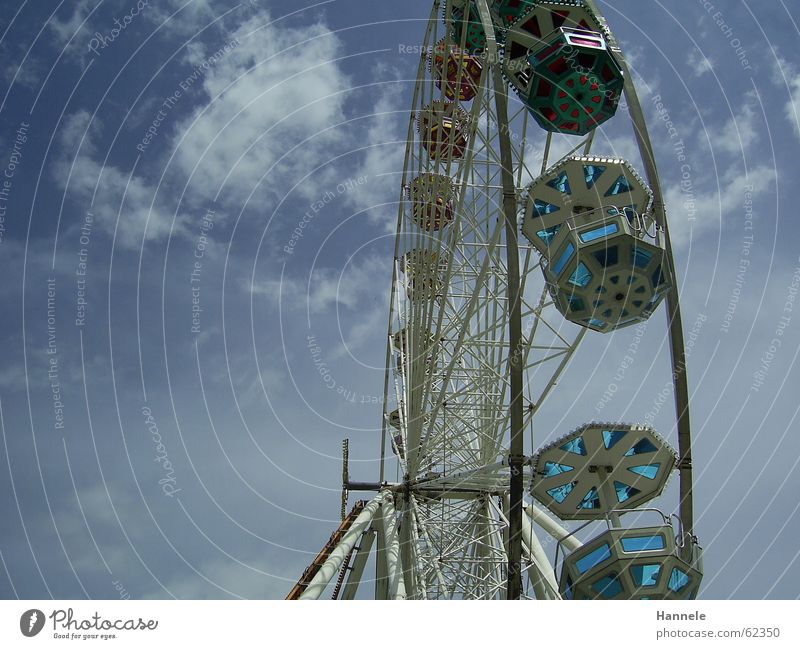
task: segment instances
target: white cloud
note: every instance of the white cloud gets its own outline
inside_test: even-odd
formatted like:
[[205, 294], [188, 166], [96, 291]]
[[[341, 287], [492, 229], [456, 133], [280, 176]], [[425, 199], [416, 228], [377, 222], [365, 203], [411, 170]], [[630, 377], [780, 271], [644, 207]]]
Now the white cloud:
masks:
[[706, 54], [699, 50], [690, 50], [687, 56], [686, 64], [693, 70], [694, 77], [700, 77], [712, 71], [714, 67], [714, 61], [706, 56]]
[[60, 47], [64, 46], [81, 30], [88, 36], [89, 28], [84, 24], [88, 16], [93, 9], [90, 4], [90, 0], [79, 0], [66, 5], [72, 11], [68, 16], [62, 17], [56, 15], [48, 21], [47, 25], [50, 29], [55, 37], [56, 44]]
[[29, 88], [36, 88], [46, 72], [46, 68], [41, 60], [31, 55], [26, 46], [17, 43], [16, 47], [9, 44], [8, 40], [0, 42], [0, 59], [5, 63], [0, 68], [0, 72], [7, 83], [13, 83]]
[[751, 90], [735, 103], [736, 111], [727, 121], [709, 119], [701, 120], [694, 117], [684, 118], [677, 107], [666, 106], [666, 115], [675, 121], [679, 137], [685, 144], [686, 160], [678, 160], [674, 155], [675, 138], [671, 138], [652, 102], [648, 102], [650, 131], [655, 143], [665, 151], [659, 157], [664, 197], [669, 216], [671, 240], [674, 247], [683, 248], [705, 233], [722, 230], [728, 222], [741, 222], [744, 213], [745, 187], [752, 185], [753, 200], [767, 198], [775, 188], [776, 171], [759, 149], [762, 114], [757, 95]]
[[741, 156], [746, 156], [754, 143], [758, 142], [758, 130], [757, 130], [759, 115], [755, 110], [757, 99], [753, 92], [748, 92], [744, 101], [739, 103], [738, 111], [717, 131], [709, 130], [707, 134], [710, 140], [711, 146], [715, 154], [721, 152]]
[[35, 88], [38, 84], [41, 78], [41, 68], [28, 62], [26, 66], [22, 67], [12, 64], [5, 67], [2, 72], [4, 80], [8, 83], [12, 83], [19, 84], [28, 88]]
[[[390, 82], [377, 89], [370, 88], [371, 93], [379, 93], [371, 116], [358, 122], [359, 131], [364, 131], [358, 142], [362, 152], [361, 162], [355, 175], [366, 177], [366, 182], [347, 192], [345, 201], [355, 210], [367, 210], [373, 207], [397, 201], [400, 193], [408, 123], [408, 113], [404, 106], [409, 102], [405, 92], [410, 88], [399, 83]], [[384, 206], [374, 215], [389, 233], [396, 230], [396, 206]], [[379, 69], [376, 77], [383, 78], [389, 76], [389, 70]]]
[[[209, 0], [161, 0], [157, 3], [153, 1], [145, 16], [154, 23], [161, 26], [160, 31], [164, 33], [168, 32], [172, 35], [177, 35], [185, 37], [193, 35], [208, 24], [212, 22], [216, 16]], [[222, 14], [223, 9], [217, 13]]]
[[785, 106], [785, 116], [790, 123], [796, 136], [800, 139], [800, 73], [794, 73], [788, 81], [789, 83], [790, 97]]
[[[759, 165], [749, 168], [746, 175], [738, 171], [738, 164], [728, 168], [726, 173], [720, 177], [718, 191], [714, 179], [703, 175], [702, 171], [691, 178], [692, 185], [684, 189], [677, 183], [668, 183], [665, 192], [665, 203], [668, 209], [671, 241], [674, 247], [681, 248], [686, 247], [692, 239], [696, 238], [707, 232], [720, 230], [729, 222], [739, 223], [744, 227], [745, 186], [749, 185], [753, 186], [752, 197], [754, 201], [770, 195], [776, 180], [776, 170], [766, 165]], [[700, 189], [714, 183], [715, 190]]]
[[[268, 552], [258, 551], [243, 560], [239, 557], [227, 558], [218, 550], [214, 558], [199, 562], [193, 566], [194, 570], [187, 569], [166, 580], [164, 585], [168, 592], [179, 599], [202, 599], [230, 597], [248, 599], [283, 599], [294, 584], [288, 579], [282, 581], [280, 573], [289, 572], [285, 560], [278, 560]], [[297, 565], [293, 566], [296, 576], [301, 573], [304, 565], [311, 559], [301, 555], [295, 560]], [[144, 599], [164, 599], [165, 592], [159, 589], [143, 594]]]
[[55, 180], [63, 190], [68, 192], [70, 197], [80, 203], [85, 211], [92, 211], [96, 224], [109, 234], [116, 232], [118, 244], [129, 248], [138, 249], [143, 239], [162, 239], [171, 233], [182, 233], [182, 219], [177, 218], [175, 228], [171, 226], [172, 215], [166, 212], [158, 201], [154, 202], [156, 189], [140, 176], [134, 175], [111, 164], [103, 164], [104, 152], [99, 150], [96, 144], [97, 136], [102, 133], [102, 125], [86, 111], [80, 111], [66, 118], [60, 132], [61, 155], [53, 169]]
[[[295, 277], [274, 278], [270, 276], [244, 285], [252, 292], [268, 298], [276, 303], [280, 300], [284, 309], [302, 310], [309, 309], [312, 314], [324, 313], [333, 307], [353, 310], [360, 309], [364, 302], [388, 290], [388, 282], [391, 265], [390, 261], [376, 256], [369, 256], [360, 261], [348, 263], [344, 269], [321, 267], [314, 269], [309, 282]], [[387, 282], [380, 282], [375, 279], [387, 275]]]
[[377, 278], [387, 274], [387, 268], [391, 269], [391, 260], [375, 256], [371, 256], [359, 261], [349, 263], [342, 271], [332, 272], [328, 269], [320, 269], [312, 274], [310, 298], [312, 312], [321, 313], [333, 306], [355, 309], [360, 306], [363, 299], [374, 297], [376, 290], [383, 292], [387, 290], [388, 284], [375, 281]]
[[[238, 44], [211, 67], [202, 79], [202, 88], [212, 100], [179, 124], [175, 138], [177, 168], [184, 174], [192, 176], [191, 189], [193, 199], [212, 200], [224, 184], [224, 198], [240, 205], [261, 181], [261, 190], [280, 198], [293, 188], [296, 182], [328, 159], [333, 146], [345, 141], [343, 131], [335, 126], [344, 120], [344, 102], [348, 79], [334, 60], [341, 55], [341, 45], [337, 37], [321, 24], [308, 25], [303, 30], [271, 26], [263, 13], [246, 20], [230, 37]], [[197, 45], [189, 50], [189, 61], [198, 66], [214, 54], [218, 46]], [[306, 183], [296, 189], [303, 196], [316, 197], [318, 190]]]
[[[335, 126], [344, 120], [345, 91], [348, 81], [335, 59], [341, 55], [341, 43], [327, 28], [317, 23], [300, 30], [271, 25], [263, 12], [250, 17], [231, 34], [232, 49], [217, 56], [221, 43], [206, 45], [196, 43], [188, 49], [186, 59], [198, 72], [188, 93], [202, 87], [206, 100], [187, 117], [177, 122], [166, 149], [175, 153], [164, 183], [189, 184], [184, 198], [189, 205], [207, 204], [225, 184], [221, 200], [240, 208], [255, 188], [257, 200], [282, 198], [298, 181], [334, 155], [334, 147], [348, 142], [344, 129]], [[147, 170], [141, 165], [135, 175], [112, 164], [102, 164], [107, 152], [98, 150], [98, 136], [103, 127], [95, 119], [87, 130], [91, 117], [83, 111], [66, 118], [60, 133], [62, 155], [55, 167], [56, 181], [89, 208], [94, 197], [94, 212], [101, 226], [111, 233], [117, 223], [117, 213], [124, 195], [117, 236], [123, 246], [138, 247], [147, 226], [146, 239], [160, 239], [171, 233], [172, 213], [164, 207], [169, 198], [160, 192], [152, 203], [158, 187], [149, 181]], [[304, 181], [294, 191], [302, 197], [317, 198], [320, 186]], [[181, 234], [184, 221], [179, 214], [173, 234]]]
[[775, 65], [771, 66], [772, 70], [771, 79], [774, 85], [782, 91], [785, 89], [789, 99], [784, 103], [784, 115], [790, 124], [795, 135], [800, 139], [800, 69], [789, 61], [778, 54], [775, 54]]
[[[131, 38], [133, 33], [150, 34], [157, 29], [159, 37], [168, 39], [173, 47], [180, 40], [191, 38], [229, 12], [223, 8], [216, 12], [212, 9], [210, 0], [148, 0], [139, 7], [139, 0], [77, 0], [70, 3], [65, 3], [66, 9], [56, 14], [47, 23], [55, 44], [59, 49], [65, 48], [67, 57], [83, 65], [106, 52], [108, 47], [112, 47], [117, 39]], [[232, 7], [231, 14], [241, 16], [242, 9], [251, 6], [246, 3]], [[103, 39], [107, 39], [108, 45], [103, 45]]]

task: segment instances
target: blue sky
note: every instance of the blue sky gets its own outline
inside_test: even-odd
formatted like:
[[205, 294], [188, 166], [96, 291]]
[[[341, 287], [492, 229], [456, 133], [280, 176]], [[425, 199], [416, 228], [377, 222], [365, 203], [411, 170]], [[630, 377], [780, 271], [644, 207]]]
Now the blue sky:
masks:
[[[341, 439], [351, 438], [351, 471], [356, 478], [375, 479], [394, 225], [413, 82], [430, 3], [340, 0], [319, 3], [174, 1], [82, 0], [45, 8], [38, 2], [0, 7], [0, 164], [0, 267], [2, 271], [0, 506], [0, 597], [115, 598], [122, 586], [132, 597], [282, 597], [338, 523]], [[706, 550], [705, 598], [797, 598], [800, 470], [797, 411], [800, 304], [792, 299], [800, 281], [794, 167], [800, 141], [800, 61], [796, 56], [798, 10], [787, 2], [689, 1], [623, 0], [601, 4], [634, 69], [657, 151], [675, 243], [686, 331], [693, 331], [689, 371], [695, 439], [697, 531]], [[544, 439], [593, 419], [652, 422], [674, 444], [674, 413], [657, 401], [669, 379], [663, 308], [642, 331], [590, 336], [542, 415]], [[619, 117], [602, 130], [596, 148], [637, 160], [626, 120]], [[637, 334], [636, 358], [610, 402], [599, 405]], [[663, 502], [674, 502], [675, 480]]]

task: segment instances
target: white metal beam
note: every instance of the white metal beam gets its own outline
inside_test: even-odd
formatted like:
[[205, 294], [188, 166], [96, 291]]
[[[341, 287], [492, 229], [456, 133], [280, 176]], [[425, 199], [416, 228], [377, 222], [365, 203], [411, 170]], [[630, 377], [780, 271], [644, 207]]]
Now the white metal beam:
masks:
[[333, 578], [340, 570], [343, 562], [355, 545], [359, 537], [370, 524], [381, 503], [386, 497], [389, 492], [382, 492], [367, 504], [352, 524], [342, 539], [333, 550], [299, 598], [300, 599], [318, 599]]
[[406, 599], [406, 594], [400, 552], [399, 536], [397, 528], [397, 519], [392, 496], [384, 499], [381, 509], [381, 518], [385, 541], [383, 552], [385, 553], [388, 585], [388, 599]]
[[561, 542], [564, 548], [569, 552], [573, 552], [581, 547], [582, 543], [574, 536], [570, 536], [570, 532], [563, 527], [542, 510], [533, 504], [529, 504], [525, 509], [525, 513], [529, 516], [531, 520], [539, 525], [550, 535]]
[[360, 585], [363, 574], [375, 537], [375, 533], [368, 528], [362, 535], [356, 550], [356, 555], [342, 595], [341, 599], [346, 600], [353, 600]]

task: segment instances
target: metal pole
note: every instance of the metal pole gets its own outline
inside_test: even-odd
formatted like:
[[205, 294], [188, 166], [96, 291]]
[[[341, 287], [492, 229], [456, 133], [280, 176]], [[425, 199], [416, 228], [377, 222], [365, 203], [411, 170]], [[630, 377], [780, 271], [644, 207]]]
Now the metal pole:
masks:
[[416, 548], [420, 547], [419, 528], [416, 521], [416, 513], [412, 495], [408, 494], [408, 501], [409, 515], [408, 519], [410, 525], [412, 542], [414, 543], [414, 552], [415, 556], [414, 561], [414, 590], [412, 590], [413, 596], [419, 599], [428, 600], [427, 576], [424, 571], [418, 571], [418, 561], [416, 555]]
[[[409, 496], [413, 508], [415, 521], [418, 527], [426, 539], [427, 542], [430, 542], [431, 537], [419, 513], [418, 505], [413, 494]], [[440, 594], [444, 594], [447, 593], [447, 586], [446, 581], [441, 571], [441, 567], [437, 561], [434, 564], [435, 573], [439, 587]]]
[[362, 532], [368, 527], [386, 494], [381, 493], [369, 502], [358, 516], [340, 542], [334, 549], [301, 595], [298, 599], [318, 599], [328, 585], [330, 581], [339, 571], [345, 558], [351, 551]]
[[478, 8], [487, 39], [488, 60], [493, 77], [501, 162], [501, 175], [503, 191], [502, 216], [505, 226], [508, 280], [509, 328], [510, 420], [510, 450], [508, 459], [510, 470], [510, 492], [507, 599], [520, 599], [522, 592], [521, 560], [522, 556], [522, 527], [524, 479], [523, 473], [524, 455], [524, 435], [522, 335], [516, 189], [513, 173], [513, 163], [508, 120], [508, 106], [507, 89], [498, 64], [499, 60], [491, 17], [486, 0], [479, 0]]
[[609, 473], [606, 467], [598, 467], [597, 471], [600, 477], [600, 489], [603, 502], [606, 504], [607, 514], [612, 525], [617, 528], [621, 528], [620, 518], [618, 514], [613, 512], [615, 499], [615, 492], [609, 478]]

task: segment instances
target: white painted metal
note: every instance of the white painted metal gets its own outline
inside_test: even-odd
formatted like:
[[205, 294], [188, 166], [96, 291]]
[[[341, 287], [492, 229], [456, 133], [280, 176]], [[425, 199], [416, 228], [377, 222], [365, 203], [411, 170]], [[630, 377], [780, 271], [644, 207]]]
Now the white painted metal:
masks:
[[370, 524], [382, 501], [387, 498], [387, 492], [382, 492], [368, 503], [354, 521], [340, 542], [333, 550], [328, 558], [298, 599], [318, 599], [333, 578], [340, 570], [343, 562], [355, 545], [359, 537]]
[[546, 554], [541, 542], [535, 532], [528, 516], [524, 515], [522, 519], [523, 543], [532, 564], [529, 574], [534, 582], [534, 588], [538, 590], [536, 599], [560, 599], [555, 572], [551, 563]]
[[381, 506], [381, 520], [385, 541], [384, 551], [386, 556], [388, 591], [387, 595], [389, 599], [406, 599], [406, 593], [403, 572], [400, 556], [400, 546], [396, 515], [392, 495], [386, 491], [387, 496]]
[[374, 531], [370, 528], [363, 532], [355, 551], [355, 557], [343, 591], [341, 599], [346, 600], [350, 600], [354, 599], [359, 586], [369, 557], [369, 553], [373, 545], [375, 537]]
[[534, 504], [530, 504], [524, 509], [529, 518], [541, 527], [550, 535], [561, 543], [568, 552], [572, 552], [581, 547], [581, 543], [577, 538], [570, 536], [570, 532], [555, 521], [543, 510], [538, 507]]
[[[523, 555], [528, 561], [527, 573], [535, 595], [536, 599], [561, 599], [558, 589], [554, 569], [544, 550], [543, 546], [536, 535], [528, 515], [522, 515], [522, 545]], [[504, 496], [504, 510], [509, 511], [510, 500], [508, 496]], [[494, 506], [499, 515], [505, 519], [506, 514]]]
[[388, 589], [386, 541], [383, 522], [381, 516], [379, 515], [375, 517], [373, 528], [376, 530], [376, 574], [375, 587], [374, 591], [376, 600], [384, 600], [388, 598]]

